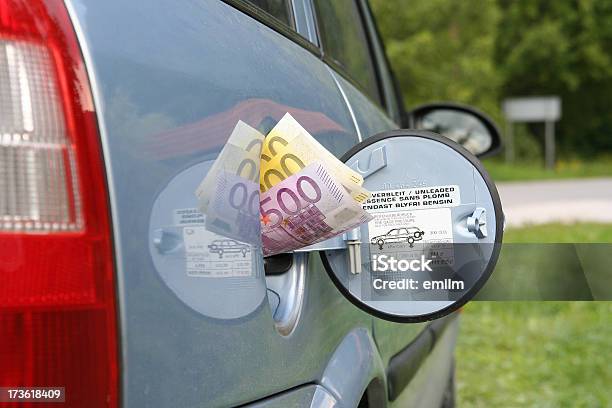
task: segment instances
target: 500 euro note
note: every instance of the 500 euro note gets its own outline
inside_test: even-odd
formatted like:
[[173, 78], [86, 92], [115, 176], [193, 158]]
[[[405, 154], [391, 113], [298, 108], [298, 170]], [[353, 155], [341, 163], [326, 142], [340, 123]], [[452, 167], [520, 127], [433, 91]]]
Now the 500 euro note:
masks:
[[217, 173], [212, 196], [206, 214], [206, 226], [208, 230], [235, 240], [259, 246], [260, 242], [259, 201], [259, 184], [222, 170]]
[[352, 198], [341, 184], [335, 180], [322, 162], [314, 162], [298, 172], [260, 194], [261, 230], [264, 255], [270, 255], [295, 250], [327, 239], [342, 233], [372, 219], [370, 215], [362, 209], [361, 205]]

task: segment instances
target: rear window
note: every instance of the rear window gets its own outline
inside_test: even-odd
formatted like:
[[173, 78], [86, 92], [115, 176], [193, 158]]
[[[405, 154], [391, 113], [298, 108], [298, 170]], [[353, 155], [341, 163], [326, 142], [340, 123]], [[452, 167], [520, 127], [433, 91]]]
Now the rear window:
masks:
[[289, 27], [293, 27], [292, 11], [291, 8], [290, 0], [243, 0], [264, 11], [277, 19]]

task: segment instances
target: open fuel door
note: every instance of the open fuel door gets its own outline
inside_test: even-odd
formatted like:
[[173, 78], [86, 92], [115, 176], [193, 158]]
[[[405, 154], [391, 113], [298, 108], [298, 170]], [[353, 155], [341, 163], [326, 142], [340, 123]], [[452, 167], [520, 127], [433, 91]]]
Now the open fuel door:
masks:
[[373, 194], [362, 206], [374, 216], [373, 220], [343, 236], [344, 246], [332, 241], [317, 245], [328, 273], [340, 291], [357, 306], [379, 317], [393, 321], [412, 322], [430, 320], [452, 312], [469, 300], [483, 285], [491, 274], [498, 258], [503, 232], [503, 217], [500, 200], [495, 186], [477, 158], [455, 142], [431, 132], [412, 130], [398, 130], [380, 134], [366, 140], [354, 147], [341, 159], [364, 176], [364, 186]]

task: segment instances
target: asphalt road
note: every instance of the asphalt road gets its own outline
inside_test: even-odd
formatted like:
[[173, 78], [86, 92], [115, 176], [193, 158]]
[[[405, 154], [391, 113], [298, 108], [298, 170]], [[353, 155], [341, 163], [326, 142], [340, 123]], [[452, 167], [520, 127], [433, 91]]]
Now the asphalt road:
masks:
[[598, 178], [594, 179], [579, 179], [524, 182], [512, 182], [496, 183], [500, 195], [504, 212], [506, 216], [506, 226], [511, 227], [518, 227], [529, 224], [540, 224], [552, 222], [570, 223], [575, 222], [593, 222], [612, 223], [612, 178]]

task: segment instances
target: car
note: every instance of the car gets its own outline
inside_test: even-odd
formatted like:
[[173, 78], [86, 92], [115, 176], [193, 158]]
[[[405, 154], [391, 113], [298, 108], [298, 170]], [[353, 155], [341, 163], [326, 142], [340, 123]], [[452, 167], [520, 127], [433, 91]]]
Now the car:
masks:
[[398, 228], [389, 230], [386, 234], [376, 236], [371, 239], [371, 244], [376, 244], [382, 251], [384, 243], [398, 243], [407, 242], [411, 248], [413, 247], [415, 242], [423, 239], [424, 232], [417, 227], [408, 227], [404, 228]]
[[[0, 349], [4, 350], [0, 386], [65, 387], [66, 406], [89, 407], [367, 406], [428, 407], [452, 406], [454, 391], [454, 348], [460, 322], [456, 313], [432, 322], [401, 324], [374, 317], [345, 300], [329, 278], [319, 252], [281, 254], [264, 259], [259, 249], [247, 256], [247, 247], [201, 230], [208, 221], [199, 213], [195, 191], [239, 120], [266, 134], [287, 111], [331, 153], [339, 157], [363, 140], [378, 133], [417, 123], [418, 116], [406, 114], [366, 0], [187, 0], [180, 2], [168, 0], [9, 0], [4, 2], [0, 22], [0, 91], [2, 111], [0, 154], [9, 165], [0, 170], [0, 258], [3, 283], [0, 287]], [[237, 251], [243, 255], [233, 267], [213, 256]], [[418, 231], [407, 229], [396, 235], [416, 239]], [[235, 225], [218, 225], [230, 231]]]
[[238, 242], [234, 240], [226, 239], [228, 240], [215, 240], [208, 246], [210, 253], [217, 253], [219, 256], [219, 258], [222, 258], [224, 253], [230, 254], [233, 253], [241, 253], [244, 258], [251, 250], [249, 245]]

